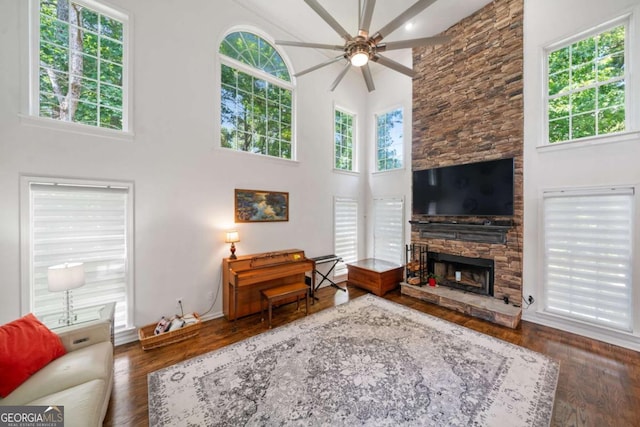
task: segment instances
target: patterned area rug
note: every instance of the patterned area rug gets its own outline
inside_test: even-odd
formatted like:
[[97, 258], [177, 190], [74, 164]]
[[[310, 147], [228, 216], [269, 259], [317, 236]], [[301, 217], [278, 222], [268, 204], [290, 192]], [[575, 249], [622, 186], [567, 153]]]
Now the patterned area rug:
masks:
[[354, 425], [379, 426], [549, 426], [551, 418], [559, 365], [545, 356], [371, 295], [366, 295], [342, 305], [318, 313], [218, 350], [149, 374], [149, 420], [151, 426], [260, 426], [269, 425], [323, 426]]

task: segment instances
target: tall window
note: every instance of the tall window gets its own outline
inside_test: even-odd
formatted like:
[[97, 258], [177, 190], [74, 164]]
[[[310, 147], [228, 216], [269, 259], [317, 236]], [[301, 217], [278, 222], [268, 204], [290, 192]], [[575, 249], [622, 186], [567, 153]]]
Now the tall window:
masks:
[[628, 58], [625, 58], [626, 23], [618, 22], [615, 26], [550, 51], [547, 56], [548, 78], [547, 108], [548, 112], [548, 143], [568, 141], [625, 131], [626, 127], [627, 69]]
[[633, 222], [634, 188], [628, 188], [600, 190], [558, 191], [544, 193], [544, 257], [545, 311], [568, 318], [623, 331], [632, 331], [632, 302]]
[[403, 108], [399, 108], [376, 116], [376, 145], [377, 149], [376, 156], [376, 171], [384, 171], [403, 168]]
[[335, 169], [350, 171], [354, 171], [354, 137], [355, 115], [336, 108], [334, 115], [334, 143], [335, 161], [334, 165]]
[[288, 159], [293, 159], [293, 87], [287, 67], [280, 55], [266, 40], [252, 33], [239, 31], [227, 35], [219, 47], [221, 58], [221, 146], [235, 150]]
[[334, 198], [334, 237], [335, 255], [342, 257], [342, 262], [337, 265], [335, 272], [336, 275], [347, 274], [346, 263], [355, 262], [358, 258], [358, 205], [357, 200], [346, 198]]
[[374, 258], [402, 264], [404, 263], [404, 204], [402, 198], [376, 198], [374, 201]]
[[132, 188], [125, 184], [103, 185], [95, 182], [88, 186], [78, 182], [55, 182], [48, 179], [25, 178], [23, 182], [24, 212], [22, 219], [25, 238], [23, 249], [23, 264], [27, 273], [24, 292], [29, 305], [25, 308], [39, 316], [49, 316], [64, 310], [64, 293], [48, 291], [47, 271], [49, 266], [82, 261], [85, 271], [85, 285], [73, 290], [73, 304], [76, 309], [116, 301], [115, 324], [116, 331], [132, 326], [131, 311], [132, 304], [129, 266], [131, 262], [132, 228]]
[[32, 114], [58, 120], [117, 130], [126, 130], [128, 125], [126, 102], [127, 96], [126, 73], [127, 64], [126, 57], [128, 28], [126, 15], [106, 8], [97, 2], [89, 0], [33, 0], [33, 12], [38, 14], [39, 26], [34, 26], [36, 33], [32, 39], [37, 40], [33, 61], [37, 78], [35, 85]]

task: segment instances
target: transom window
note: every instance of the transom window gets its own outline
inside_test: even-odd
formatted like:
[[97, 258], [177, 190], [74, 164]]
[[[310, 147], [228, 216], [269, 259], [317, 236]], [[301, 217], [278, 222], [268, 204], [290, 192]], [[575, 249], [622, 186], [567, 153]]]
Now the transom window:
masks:
[[547, 97], [548, 119], [548, 142], [552, 143], [576, 140], [582, 138], [626, 131], [626, 110], [625, 105], [627, 96], [626, 65], [628, 59], [625, 54], [626, 24], [618, 22], [615, 26], [557, 49], [550, 50], [547, 57], [548, 75], [548, 93]]
[[39, 17], [39, 35], [33, 38], [40, 41], [33, 63], [37, 70], [37, 99], [33, 100], [33, 114], [52, 119], [117, 130], [127, 129], [127, 119], [125, 103], [127, 89], [125, 83], [126, 68], [127, 18], [120, 13], [107, 11], [104, 6], [92, 1], [73, 2], [66, 0], [35, 0]]
[[354, 171], [353, 159], [354, 161], [354, 135], [355, 115], [336, 108], [334, 115], [334, 165], [335, 169], [350, 171]]
[[279, 53], [263, 38], [249, 32], [237, 31], [226, 36], [220, 46], [221, 63], [221, 146], [226, 148], [287, 159], [293, 159], [293, 87], [288, 69]]
[[384, 171], [403, 168], [403, 111], [401, 107], [376, 116], [376, 145], [377, 149], [376, 158], [376, 171]]

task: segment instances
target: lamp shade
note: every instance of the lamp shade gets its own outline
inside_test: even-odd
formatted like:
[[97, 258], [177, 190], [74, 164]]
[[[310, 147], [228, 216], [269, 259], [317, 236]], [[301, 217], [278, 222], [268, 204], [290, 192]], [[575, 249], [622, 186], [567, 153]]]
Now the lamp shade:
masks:
[[64, 291], [80, 287], [85, 284], [85, 272], [83, 263], [69, 263], [65, 264], [55, 265], [48, 268], [48, 289], [53, 292]]
[[230, 231], [227, 231], [226, 233], [226, 237], [225, 242], [228, 243], [232, 243], [239, 242], [239, 236], [238, 231], [234, 230]]

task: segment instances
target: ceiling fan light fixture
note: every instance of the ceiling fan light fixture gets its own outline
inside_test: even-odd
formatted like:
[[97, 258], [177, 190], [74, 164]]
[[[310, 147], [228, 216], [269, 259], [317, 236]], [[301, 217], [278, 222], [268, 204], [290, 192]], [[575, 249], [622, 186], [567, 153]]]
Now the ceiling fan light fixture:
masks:
[[369, 54], [363, 51], [357, 51], [351, 55], [350, 60], [350, 61], [352, 65], [357, 67], [361, 67], [367, 64], [369, 59]]

